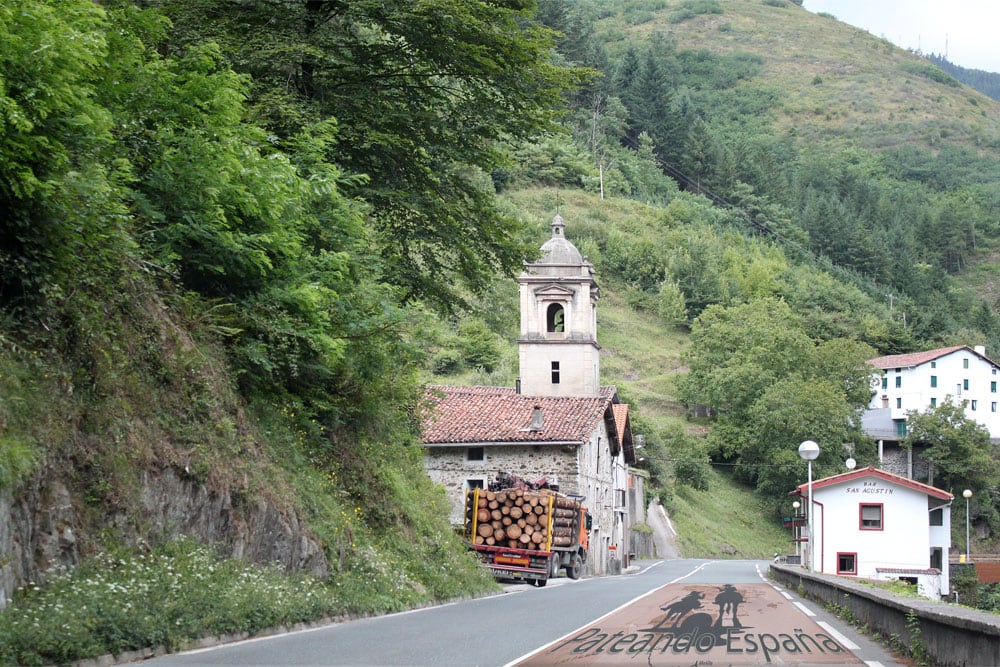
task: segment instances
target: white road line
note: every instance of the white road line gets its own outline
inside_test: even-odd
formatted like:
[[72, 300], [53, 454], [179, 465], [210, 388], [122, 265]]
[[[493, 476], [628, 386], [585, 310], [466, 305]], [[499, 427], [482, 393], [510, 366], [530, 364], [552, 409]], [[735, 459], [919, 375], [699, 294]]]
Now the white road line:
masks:
[[792, 604], [795, 606], [807, 616], [813, 617], [817, 615], [802, 603], [797, 601], [793, 601]]
[[866, 665], [868, 665], [868, 667], [884, 667], [884, 666], [881, 662], [877, 661], [865, 661]]
[[847, 649], [852, 651], [860, 649], [860, 646], [855, 644], [829, 624], [829, 623], [822, 621], [817, 622], [817, 624], [824, 628], [827, 632], [843, 646]]

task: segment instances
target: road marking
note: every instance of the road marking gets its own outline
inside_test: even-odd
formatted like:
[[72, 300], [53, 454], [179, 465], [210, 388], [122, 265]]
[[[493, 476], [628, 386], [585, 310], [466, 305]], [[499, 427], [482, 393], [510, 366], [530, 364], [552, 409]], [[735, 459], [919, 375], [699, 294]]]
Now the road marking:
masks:
[[870, 667], [884, 667], [884, 666], [881, 662], [877, 661], [865, 661], [867, 666]]
[[679, 583], [711, 564], [705, 563], [660, 588], [651, 591], [505, 666], [538, 667], [552, 665], [647, 665], [687, 667], [693, 664], [759, 665], [763, 664], [856, 665], [863, 664], [848, 648], [859, 648], [828, 626], [819, 626], [801, 606], [788, 603], [772, 585], [763, 582], [731, 585]]
[[851, 641], [827, 622], [819, 621], [817, 624], [823, 628], [833, 637], [846, 648], [852, 651], [860, 649], [860, 647]]
[[807, 607], [802, 603], [797, 601], [793, 601], [792, 604], [798, 608], [805, 614], [813, 618], [816, 614]]

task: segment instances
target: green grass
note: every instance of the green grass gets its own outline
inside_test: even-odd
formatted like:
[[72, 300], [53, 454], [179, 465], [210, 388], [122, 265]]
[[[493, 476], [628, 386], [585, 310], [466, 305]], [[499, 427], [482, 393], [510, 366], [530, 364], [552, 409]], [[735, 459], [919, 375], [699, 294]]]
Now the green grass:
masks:
[[75, 570], [58, 574], [43, 587], [27, 586], [16, 592], [12, 606], [0, 616], [0, 660], [4, 664], [34, 665], [60, 663], [106, 654], [157, 646], [176, 649], [206, 634], [251, 633], [269, 627], [295, 623], [349, 611], [328, 586], [313, 577], [295, 577], [235, 560], [219, 560], [211, 550], [182, 539], [148, 555], [101, 555]]
[[765, 501], [751, 490], [736, 483], [723, 473], [712, 471], [708, 490], [699, 490], [683, 486], [678, 487], [674, 498], [665, 506], [678, 533], [678, 545], [684, 557], [754, 559], [771, 558], [775, 552], [786, 554], [793, 553], [790, 530], [783, 528]]
[[[333, 617], [389, 611], [419, 604], [418, 596], [408, 581], [407, 564], [386, 561], [386, 551], [362, 550], [356, 567], [324, 581], [306, 575], [288, 575], [276, 569], [254, 565], [238, 559], [221, 559], [209, 548], [181, 538], [149, 553], [100, 554], [73, 571], [57, 573], [43, 586], [28, 585], [16, 591], [10, 606], [0, 616], [0, 665], [32, 665], [55, 664], [148, 648], [184, 649], [206, 635], [249, 636], [262, 630]], [[455, 570], [440, 559], [432, 564], [447, 571], [438, 574], [439, 579], [453, 575]], [[496, 586], [474, 586], [465, 581], [465, 591], [479, 591]]]

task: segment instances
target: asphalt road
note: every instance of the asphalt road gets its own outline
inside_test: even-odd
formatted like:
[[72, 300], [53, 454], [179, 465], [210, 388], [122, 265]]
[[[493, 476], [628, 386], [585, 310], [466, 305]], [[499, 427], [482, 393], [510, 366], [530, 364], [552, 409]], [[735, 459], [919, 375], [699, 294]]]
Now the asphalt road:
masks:
[[658, 666], [769, 664], [902, 666], [884, 649], [807, 601], [765, 579], [768, 563], [757, 561], [714, 561], [679, 559], [638, 562], [639, 572], [618, 576], [571, 580], [559, 577], [543, 589], [524, 585], [508, 586], [503, 594], [397, 614], [359, 620], [153, 659], [153, 665], [410, 665], [508, 667], [561, 664], [582, 665], [620, 664]]

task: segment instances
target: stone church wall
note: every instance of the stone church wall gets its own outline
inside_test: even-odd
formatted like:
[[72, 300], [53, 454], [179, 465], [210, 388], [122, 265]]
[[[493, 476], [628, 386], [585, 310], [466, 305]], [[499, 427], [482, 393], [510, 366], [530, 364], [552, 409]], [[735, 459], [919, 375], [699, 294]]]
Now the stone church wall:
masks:
[[427, 447], [425, 466], [431, 479], [445, 487], [452, 506], [450, 517], [453, 525], [462, 524], [462, 510], [468, 480], [480, 480], [484, 487], [502, 471], [517, 475], [529, 481], [534, 481], [543, 476], [560, 484], [560, 491], [567, 493], [578, 493], [577, 484], [579, 470], [576, 447], [566, 448], [556, 445], [483, 447], [483, 460], [469, 460], [469, 447]]

